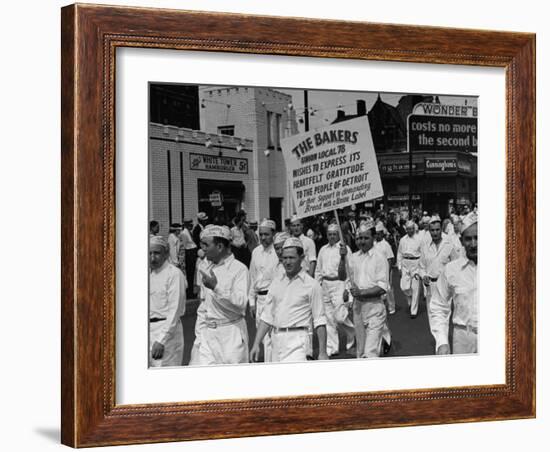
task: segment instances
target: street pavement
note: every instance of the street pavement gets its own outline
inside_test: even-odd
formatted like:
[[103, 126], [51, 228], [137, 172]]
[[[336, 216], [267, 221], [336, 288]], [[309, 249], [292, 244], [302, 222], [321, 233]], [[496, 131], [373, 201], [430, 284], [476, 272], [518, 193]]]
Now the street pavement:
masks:
[[[406, 299], [399, 287], [399, 273], [394, 269], [392, 279], [396, 303], [396, 313], [388, 317], [389, 326], [392, 334], [392, 343], [390, 349], [382, 356], [387, 357], [417, 356], [430, 355], [434, 354], [435, 341], [430, 333], [425, 302], [422, 296], [419, 306], [418, 314], [415, 319], [411, 319]], [[186, 313], [182, 318], [184, 333], [184, 356], [183, 365], [188, 365], [190, 358], [192, 346], [195, 338], [194, 331], [198, 299], [187, 300]], [[255, 322], [247, 312], [246, 318], [249, 334], [249, 345], [252, 346], [256, 331]], [[348, 359], [355, 358], [355, 348], [345, 352], [341, 347], [341, 352], [330, 359]], [[317, 346], [314, 339], [314, 355], [316, 355]], [[341, 345], [345, 342], [342, 336]]]

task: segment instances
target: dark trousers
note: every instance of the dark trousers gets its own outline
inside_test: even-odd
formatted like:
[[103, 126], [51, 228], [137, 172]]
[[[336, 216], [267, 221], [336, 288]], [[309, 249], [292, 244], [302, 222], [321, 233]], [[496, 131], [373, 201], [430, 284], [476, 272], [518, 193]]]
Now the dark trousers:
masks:
[[187, 283], [188, 284], [187, 291], [187, 299], [194, 298], [194, 284], [197, 255], [198, 248], [191, 249], [187, 249], [185, 255], [185, 260]]

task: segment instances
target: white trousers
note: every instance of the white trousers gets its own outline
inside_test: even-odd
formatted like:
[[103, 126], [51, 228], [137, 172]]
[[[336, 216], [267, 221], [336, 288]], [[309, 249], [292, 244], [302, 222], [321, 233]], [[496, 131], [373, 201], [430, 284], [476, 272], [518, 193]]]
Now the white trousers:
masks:
[[468, 354], [477, 353], [478, 335], [473, 331], [455, 327], [453, 330], [453, 347], [452, 354]]
[[246, 323], [244, 317], [235, 323], [214, 328], [207, 326], [202, 329], [199, 350], [199, 365], [205, 365], [228, 364], [249, 363], [248, 335]]
[[381, 300], [363, 302], [355, 300], [353, 305], [354, 319], [357, 341], [357, 357], [364, 358], [379, 357], [382, 353], [382, 340], [389, 336], [389, 331], [386, 320], [386, 309], [384, 304]]
[[295, 330], [297, 331], [278, 332], [272, 331], [272, 362], [297, 362], [306, 361], [307, 359], [309, 336], [307, 330]]
[[[264, 348], [264, 362], [272, 362], [272, 347], [271, 332], [269, 331], [264, 337], [262, 341]], [[255, 323], [257, 329], [259, 326], [262, 313], [265, 308], [267, 295], [257, 295], [256, 302], [256, 316]]]
[[393, 290], [391, 274], [392, 274], [392, 270], [390, 267], [388, 270], [388, 275], [387, 279], [388, 287], [386, 294], [384, 294], [382, 298], [383, 298], [387, 305], [389, 313], [392, 314], [395, 312], [396, 307], [394, 294]]
[[418, 272], [419, 260], [407, 259], [403, 259], [401, 269], [401, 278], [400, 285], [401, 289], [407, 298], [407, 301], [410, 308], [410, 315], [417, 315], [418, 309], [420, 287], [419, 286], [419, 280], [413, 276]]
[[164, 352], [162, 358], [158, 359], [153, 359], [151, 355], [152, 346], [155, 342], [160, 340], [159, 332], [166, 321], [150, 322], [149, 325], [149, 348], [149, 367], [181, 366], [183, 362], [184, 343], [183, 328], [181, 321], [179, 319], [172, 336], [168, 339], [164, 345]]
[[353, 341], [355, 336], [355, 329], [353, 324], [349, 318], [346, 318], [344, 322], [338, 322], [335, 316], [336, 309], [343, 304], [343, 295], [345, 288], [345, 281], [334, 281], [322, 280], [322, 286], [323, 300], [327, 322], [326, 326], [327, 336], [327, 354], [329, 356], [339, 353], [339, 337], [338, 330], [344, 331], [347, 339], [346, 347], [349, 348], [353, 345]]

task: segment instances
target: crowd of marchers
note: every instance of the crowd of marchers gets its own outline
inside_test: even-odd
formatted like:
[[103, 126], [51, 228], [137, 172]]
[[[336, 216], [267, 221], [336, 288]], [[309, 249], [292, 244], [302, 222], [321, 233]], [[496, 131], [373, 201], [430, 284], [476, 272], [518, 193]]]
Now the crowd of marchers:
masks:
[[[328, 214], [302, 219], [295, 216], [285, 222], [282, 232], [273, 220], [248, 221], [245, 211], [240, 211], [228, 226], [200, 211], [195, 222], [191, 219], [171, 225], [168, 237], [160, 236], [158, 222], [150, 221], [149, 256], [150, 273], [149, 290], [149, 364], [154, 367], [182, 365], [184, 346], [182, 318], [188, 299], [198, 301], [190, 365], [209, 365], [257, 362], [297, 362], [312, 359], [328, 359], [338, 353], [341, 347], [353, 351], [357, 358], [379, 357], [392, 345], [388, 317], [395, 313], [395, 293], [398, 289], [406, 296], [411, 322], [417, 317], [420, 298], [425, 297], [429, 327], [435, 341], [434, 354], [454, 354], [477, 353], [478, 337], [477, 257], [478, 243], [477, 226], [478, 214], [476, 207], [463, 209], [460, 214], [451, 212], [443, 219], [437, 214], [414, 211], [410, 217], [406, 212], [396, 210], [371, 212], [350, 210], [344, 219]], [[253, 338], [249, 333], [245, 319], [248, 314], [254, 316], [256, 327]], [[396, 270], [400, 278], [391, 277]]]

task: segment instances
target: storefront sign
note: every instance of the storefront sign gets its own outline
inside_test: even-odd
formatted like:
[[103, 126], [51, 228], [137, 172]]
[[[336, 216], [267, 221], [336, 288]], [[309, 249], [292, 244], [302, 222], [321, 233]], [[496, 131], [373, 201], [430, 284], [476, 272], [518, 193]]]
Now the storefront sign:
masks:
[[[386, 163], [380, 163], [380, 171], [384, 174], [409, 173], [409, 162], [390, 162]], [[414, 161], [412, 167], [412, 171], [416, 171], [418, 167]]]
[[298, 217], [305, 217], [363, 202], [384, 196], [369, 124], [364, 116], [310, 132], [289, 137], [281, 141], [283, 154]]
[[472, 167], [471, 162], [465, 160], [459, 159], [458, 162], [458, 168], [461, 172], [469, 174], [472, 172]]
[[[390, 202], [396, 202], [398, 201], [405, 202], [409, 200], [409, 195], [407, 194], [396, 194], [394, 195], [388, 195], [387, 197], [387, 201]], [[418, 201], [421, 199], [420, 195], [414, 194], [412, 196], [412, 200], [414, 201]]]
[[211, 204], [213, 207], [217, 207], [222, 206], [223, 198], [221, 192], [217, 191], [216, 191], [209, 194], [209, 200]]
[[207, 155], [203, 154], [189, 153], [190, 165], [191, 170], [231, 173], [244, 174], [248, 173], [248, 159], [229, 157]]
[[[461, 112], [465, 108], [467, 112], [472, 110], [466, 106], [454, 106], [435, 104], [422, 104], [423, 108], [415, 107], [414, 114], [409, 115], [407, 122], [408, 148], [410, 152], [423, 151], [460, 151], [473, 153], [477, 152], [477, 139], [478, 135], [477, 116], [477, 107], [475, 115], [450, 114], [454, 112]], [[425, 106], [431, 106], [428, 111]]]
[[425, 158], [425, 173], [449, 173], [456, 174], [457, 170], [457, 163], [455, 158]]

